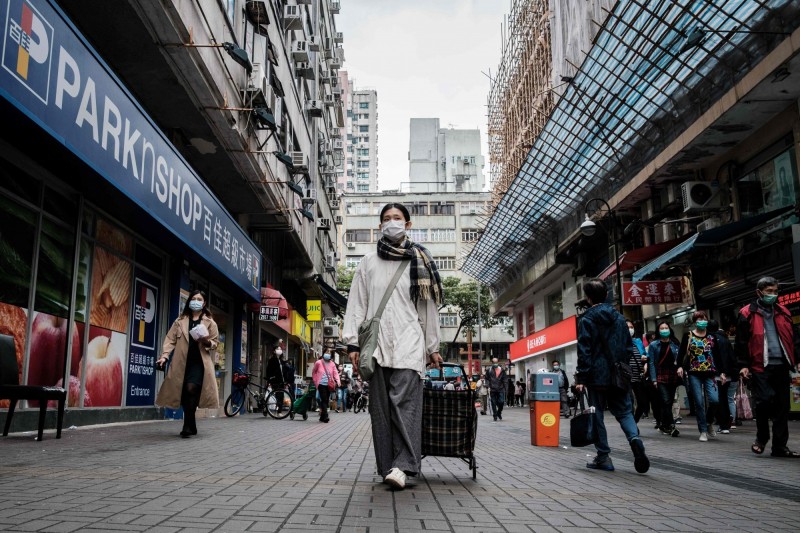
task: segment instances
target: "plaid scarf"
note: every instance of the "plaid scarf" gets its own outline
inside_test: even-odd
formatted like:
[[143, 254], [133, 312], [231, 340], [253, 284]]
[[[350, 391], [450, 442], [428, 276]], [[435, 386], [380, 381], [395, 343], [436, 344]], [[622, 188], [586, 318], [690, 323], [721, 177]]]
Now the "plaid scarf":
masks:
[[439, 306], [443, 301], [443, 288], [438, 270], [429, 251], [422, 246], [406, 238], [400, 243], [396, 244], [382, 237], [377, 244], [377, 254], [383, 260], [399, 261], [407, 259], [411, 259], [410, 270], [411, 282], [410, 293], [412, 300], [416, 305], [420, 297], [424, 299], [432, 299]]

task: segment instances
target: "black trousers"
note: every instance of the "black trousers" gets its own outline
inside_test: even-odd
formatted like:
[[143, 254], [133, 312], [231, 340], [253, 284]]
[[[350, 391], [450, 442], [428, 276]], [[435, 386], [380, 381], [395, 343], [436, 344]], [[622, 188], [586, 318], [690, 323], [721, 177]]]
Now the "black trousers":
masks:
[[790, 405], [789, 393], [790, 375], [788, 364], [779, 366], [767, 366], [762, 373], [751, 372], [751, 389], [754, 402], [754, 415], [756, 419], [757, 430], [756, 439], [760, 444], [765, 445], [770, 439], [769, 422], [772, 418], [772, 450], [784, 450], [788, 442], [788, 416]]
[[321, 385], [318, 389], [320, 400], [319, 404], [320, 414], [319, 419], [322, 421], [328, 420], [328, 410], [330, 395], [330, 390], [327, 385]]
[[673, 428], [675, 424], [672, 413], [672, 406], [674, 401], [677, 385], [672, 385], [664, 383], [658, 383], [658, 390], [660, 398], [660, 410], [659, 415], [660, 427], [666, 430]]
[[645, 387], [649, 386], [652, 387], [648, 382], [641, 381], [630, 384], [632, 385], [631, 393], [635, 402], [634, 420], [638, 423], [644, 413], [649, 412], [649, 401], [647, 391]]

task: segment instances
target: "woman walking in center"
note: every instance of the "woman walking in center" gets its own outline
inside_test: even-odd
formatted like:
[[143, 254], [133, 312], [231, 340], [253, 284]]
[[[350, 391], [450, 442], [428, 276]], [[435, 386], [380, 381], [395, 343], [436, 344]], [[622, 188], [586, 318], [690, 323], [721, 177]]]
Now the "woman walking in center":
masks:
[[320, 398], [319, 402], [320, 422], [329, 423], [328, 411], [331, 395], [340, 386], [340, 377], [336, 365], [332, 360], [332, 348], [326, 348], [321, 359], [316, 361], [312, 370], [312, 378]]
[[439, 306], [444, 299], [439, 273], [429, 251], [409, 238], [406, 233], [413, 226], [407, 208], [400, 203], [389, 203], [381, 210], [378, 227], [381, 233], [376, 252], [365, 255], [359, 264], [352, 281], [344, 323], [343, 336], [352, 363], [357, 369], [359, 360], [358, 329], [361, 323], [374, 317], [385, 293], [398, 269], [405, 269], [390, 296], [381, 318], [377, 347], [374, 353], [375, 371], [369, 382], [370, 394], [369, 406], [378, 474], [391, 486], [398, 489], [404, 488], [408, 475], [416, 475], [419, 471], [421, 455], [422, 403], [423, 380], [426, 362], [438, 367], [442, 360], [439, 354]]
[[[173, 356], [166, 376], [156, 398], [156, 405], [174, 408], [183, 407], [184, 415], [184, 424], [180, 436], [184, 438], [197, 434], [196, 415], [196, 408], [218, 409], [219, 405], [217, 384], [215, 374], [213, 355], [218, 343], [218, 327], [207, 308], [207, 300], [203, 291], [194, 290], [190, 294], [181, 314], [172, 325], [163, 344], [162, 354], [157, 363], [158, 367], [163, 369], [171, 352]], [[205, 328], [204, 334], [195, 339], [191, 331], [200, 326]]]
[[[694, 404], [697, 423], [700, 434], [699, 441], [706, 442], [711, 437], [717, 437], [713, 424], [707, 423], [716, 416], [719, 397], [716, 381], [718, 358], [715, 337], [707, 332], [708, 317], [705, 311], [699, 310], [692, 315], [696, 326], [684, 335], [680, 348], [678, 374], [682, 379], [684, 374], [688, 374], [687, 391], [694, 400]], [[720, 378], [726, 379], [723, 373]], [[709, 405], [706, 409], [706, 400]]]
[[651, 342], [648, 347], [648, 367], [651, 381], [654, 388], [658, 390], [660, 402], [659, 415], [660, 428], [661, 433], [675, 437], [679, 436], [679, 432], [675, 427], [675, 423], [672, 412], [672, 405], [677, 387], [680, 381], [677, 373], [679, 345], [668, 322], [663, 321], [658, 324], [658, 332], [660, 340]]

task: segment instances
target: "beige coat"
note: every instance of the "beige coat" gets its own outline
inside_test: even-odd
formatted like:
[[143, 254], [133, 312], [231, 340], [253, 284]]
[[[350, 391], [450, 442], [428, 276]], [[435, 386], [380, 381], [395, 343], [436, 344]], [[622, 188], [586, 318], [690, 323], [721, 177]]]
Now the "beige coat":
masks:
[[[156, 405], [165, 407], [178, 408], [180, 404], [189, 345], [189, 318], [184, 315], [175, 320], [164, 341], [162, 351], [162, 356], [167, 356], [174, 351], [166, 377], [157, 395]], [[204, 374], [199, 407], [214, 409], [219, 408], [218, 390], [215, 373], [213, 355], [218, 344], [218, 328], [216, 322], [208, 316], [204, 316], [201, 321], [209, 331], [210, 346], [199, 345], [201, 356], [204, 366]]]

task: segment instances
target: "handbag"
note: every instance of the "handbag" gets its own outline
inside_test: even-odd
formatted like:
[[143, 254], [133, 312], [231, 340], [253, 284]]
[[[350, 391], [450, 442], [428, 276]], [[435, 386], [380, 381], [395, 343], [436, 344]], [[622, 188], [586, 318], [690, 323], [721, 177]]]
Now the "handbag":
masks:
[[609, 346], [607, 340], [604, 336], [599, 337], [605, 348], [604, 355], [609, 363], [610, 375], [611, 380], [610, 381], [612, 387], [625, 391], [629, 391], [631, 387], [632, 371], [630, 366], [627, 362], [621, 361], [612, 361]]
[[738, 383], [737, 390], [735, 396], [736, 418], [743, 420], [753, 420], [753, 415], [750, 400], [744, 385], [744, 380], [740, 379]]
[[328, 382], [327, 385], [329, 390], [331, 391], [335, 391], [336, 389], [336, 385], [332, 378], [328, 372], [324, 360], [323, 361], [322, 365], [325, 373], [328, 378]]
[[401, 275], [410, 262], [410, 260], [403, 260], [397, 269], [387, 289], [373, 318], [365, 320], [358, 328], [359, 358], [358, 370], [359, 374], [363, 380], [369, 380], [374, 373], [375, 367], [375, 360], [373, 355], [377, 346], [380, 329], [380, 320], [385, 307]]
[[591, 405], [587, 409], [583, 409], [584, 403], [585, 391], [579, 395], [579, 402], [581, 406], [581, 411], [570, 420], [570, 438], [571, 446], [576, 447], [583, 447], [597, 443], [597, 433], [595, 429], [595, 408]]

